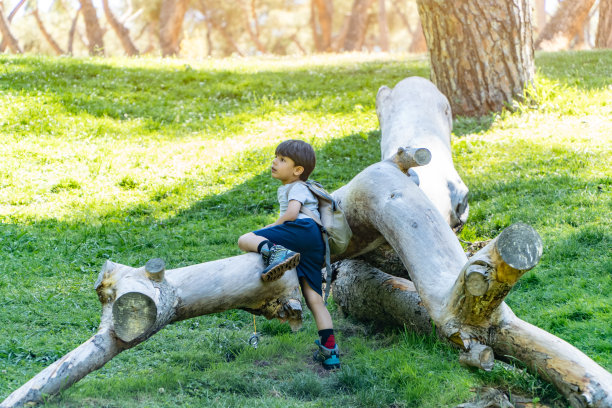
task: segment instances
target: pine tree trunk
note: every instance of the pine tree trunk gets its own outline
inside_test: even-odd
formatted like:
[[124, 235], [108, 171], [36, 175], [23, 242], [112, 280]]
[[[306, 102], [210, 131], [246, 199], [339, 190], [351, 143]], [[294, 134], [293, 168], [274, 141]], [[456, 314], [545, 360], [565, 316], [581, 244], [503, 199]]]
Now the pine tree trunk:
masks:
[[74, 35], [75, 35], [78, 18], [81, 12], [81, 9], [78, 9], [72, 21], [68, 36], [67, 51], [68, 55], [73, 55], [73, 51]]
[[170, 56], [175, 56], [179, 54], [180, 48], [180, 41], [182, 30], [182, 25], [189, 1], [187, 0], [163, 0], [162, 2], [159, 20], [160, 20], [160, 28], [159, 32], [160, 36], [160, 45], [163, 57]]
[[538, 37], [535, 43], [536, 49], [544, 49], [548, 51], [554, 51], [568, 49], [576, 36], [578, 36], [583, 29], [595, 0], [567, 0], [560, 3], [556, 12], [541, 32]]
[[600, 0], [599, 7], [599, 19], [597, 33], [595, 43], [596, 48], [612, 48], [612, 0]]
[[367, 12], [373, 1], [374, 0], [354, 0], [346, 36], [344, 40], [343, 51], [359, 51], [363, 45], [365, 38], [368, 20], [368, 14]]
[[250, 4], [246, 3], [244, 5], [244, 12], [245, 26], [248, 33], [250, 37], [257, 49], [261, 53], [265, 53], [267, 52], [265, 48], [261, 42], [259, 36], [259, 26], [257, 18], [255, 0], [251, 0]]
[[327, 52], [331, 51], [332, 30], [333, 6], [332, 0], [311, 0], [311, 26], [316, 52]]
[[61, 55], [65, 54], [65, 53], [51, 35], [46, 29], [40, 17], [37, 8], [32, 13], [34, 17], [41, 32], [49, 44], [57, 55]]
[[529, 0], [459, 0], [455, 2], [443, 2], [436, 0], [417, 0], [421, 20], [430, 54], [432, 80], [444, 95], [449, 99], [454, 115], [481, 116], [493, 111], [499, 111], [515, 98], [520, 98], [525, 87], [532, 83], [534, 71], [531, 19], [531, 6]]
[[118, 21], [112, 12], [109, 5], [108, 0], [102, 0], [103, 7], [106, 18], [118, 37], [125, 51], [128, 56], [135, 56], [139, 55], [139, 51], [134, 44], [130, 36], [129, 31], [120, 21]]
[[8, 19], [7, 21], [1, 6], [0, 8], [0, 32], [3, 37], [3, 41], [5, 40], [8, 47], [15, 53], [22, 53], [23, 51], [19, 45], [17, 40], [13, 35], [10, 29]]
[[95, 9], [91, 0], [79, 0], [81, 5], [81, 9], [85, 23], [88, 42], [89, 54], [92, 55], [103, 55], [104, 53], [103, 32], [99, 24], [98, 18]]

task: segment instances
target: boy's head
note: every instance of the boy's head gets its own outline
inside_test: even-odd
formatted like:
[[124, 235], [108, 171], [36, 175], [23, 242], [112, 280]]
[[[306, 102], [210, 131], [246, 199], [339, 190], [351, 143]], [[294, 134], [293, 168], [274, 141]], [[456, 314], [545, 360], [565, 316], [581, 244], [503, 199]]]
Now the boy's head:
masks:
[[291, 139], [283, 142], [278, 145], [275, 152], [275, 155], [281, 155], [289, 158], [293, 160], [296, 166], [301, 166], [305, 169], [299, 177], [302, 181], [306, 181], [314, 169], [316, 164], [316, 159], [314, 150], [311, 145], [303, 141]]

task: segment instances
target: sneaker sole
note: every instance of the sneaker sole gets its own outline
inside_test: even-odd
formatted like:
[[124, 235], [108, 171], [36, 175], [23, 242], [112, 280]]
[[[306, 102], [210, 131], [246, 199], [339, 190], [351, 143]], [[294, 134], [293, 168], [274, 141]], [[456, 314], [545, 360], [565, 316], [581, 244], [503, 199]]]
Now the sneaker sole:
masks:
[[301, 254], [297, 253], [284, 261], [268, 271], [267, 273], [261, 275], [262, 280], [267, 282], [276, 280], [282, 277], [285, 272], [294, 268], [297, 267], [300, 261], [300, 255]]

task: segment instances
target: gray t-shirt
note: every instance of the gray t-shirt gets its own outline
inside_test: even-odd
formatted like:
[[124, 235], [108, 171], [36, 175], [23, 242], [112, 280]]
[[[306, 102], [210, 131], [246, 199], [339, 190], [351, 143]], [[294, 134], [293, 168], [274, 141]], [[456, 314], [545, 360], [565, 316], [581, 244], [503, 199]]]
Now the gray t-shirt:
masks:
[[[280, 186], [277, 191], [277, 196], [280, 207], [280, 215], [284, 214], [287, 210], [289, 201], [294, 200], [299, 201], [305, 207], [312, 211], [316, 215], [320, 217], [318, 210], [318, 200], [305, 185], [298, 181], [296, 182]], [[297, 219], [311, 218], [300, 212]]]

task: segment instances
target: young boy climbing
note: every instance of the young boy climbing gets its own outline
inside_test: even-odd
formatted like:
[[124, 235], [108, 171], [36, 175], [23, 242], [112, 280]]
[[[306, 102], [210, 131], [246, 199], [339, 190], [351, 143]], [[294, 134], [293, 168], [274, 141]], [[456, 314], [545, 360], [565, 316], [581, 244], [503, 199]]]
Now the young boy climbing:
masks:
[[315, 152], [310, 144], [299, 140], [287, 140], [277, 146], [271, 168], [271, 176], [283, 183], [276, 192], [280, 207], [280, 217], [273, 223], [264, 228], [242, 235], [237, 242], [242, 251], [259, 252], [262, 256], [265, 267], [260, 277], [265, 281], [272, 281], [280, 278], [288, 270], [296, 268], [302, 292], [308, 307], [312, 312], [317, 326], [320, 339], [315, 341], [319, 349], [315, 354], [315, 359], [321, 362], [325, 369], [335, 369], [340, 367], [338, 348], [335, 342], [332, 319], [322, 297], [322, 283], [321, 270], [324, 263], [325, 247], [319, 227], [315, 221], [301, 211], [303, 206], [319, 217], [318, 200], [302, 182], [307, 180], [314, 169], [316, 163]]

